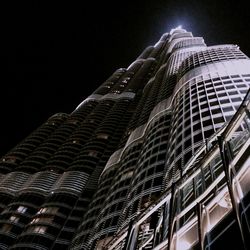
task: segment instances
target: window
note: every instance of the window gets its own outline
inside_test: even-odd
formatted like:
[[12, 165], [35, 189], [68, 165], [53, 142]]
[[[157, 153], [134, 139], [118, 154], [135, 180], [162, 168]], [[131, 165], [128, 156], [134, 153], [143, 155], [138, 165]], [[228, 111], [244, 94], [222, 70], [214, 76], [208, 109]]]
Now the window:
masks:
[[194, 113], [199, 111], [199, 107], [198, 106], [192, 109], [193, 110], [193, 114]]
[[188, 127], [190, 124], [190, 119], [187, 119], [184, 124], [184, 127]]
[[151, 187], [151, 180], [150, 180], [145, 183], [145, 187], [143, 188], [147, 189]]
[[227, 99], [223, 99], [225, 100], [220, 100], [221, 105], [222, 104], [229, 103], [231, 102]]
[[27, 207], [21, 206], [20, 205], [17, 209], [18, 212], [21, 213], [25, 213], [27, 209]]
[[120, 91], [116, 90], [115, 90], [111, 92], [115, 94], [120, 94]]
[[233, 80], [234, 83], [238, 83], [243, 81], [240, 79], [236, 80]]
[[203, 109], [208, 108], [208, 104], [206, 103], [200, 106], [202, 110]]
[[[197, 124], [193, 126], [193, 129], [194, 131], [201, 130], [201, 125], [202, 124], [198, 123]], [[191, 135], [191, 132], [190, 133]]]
[[198, 121], [200, 118], [200, 114], [193, 116], [193, 121]]
[[210, 99], [210, 100], [216, 98], [216, 95], [214, 94], [207, 97]]
[[232, 98], [231, 101], [234, 102], [241, 102], [242, 100], [242, 99], [238, 97], [239, 98]]
[[237, 95], [239, 93], [236, 91], [232, 91], [227, 93], [230, 95]]
[[215, 106], [220, 104], [219, 103], [218, 101], [214, 101], [210, 103], [211, 106]]
[[205, 96], [200, 98], [200, 102], [205, 102], [207, 99]]
[[97, 134], [97, 138], [100, 139], [108, 139], [109, 135], [108, 134], [100, 133], [101, 134]]
[[33, 219], [30, 223], [31, 224], [39, 222], [39, 219], [41, 218], [37, 218]]
[[42, 217], [33, 219], [30, 223], [31, 223], [31, 224], [40, 222], [47, 223], [51, 223], [53, 220], [54, 216], [50, 217]]
[[112, 226], [113, 226], [117, 225], [119, 217], [120, 216], [115, 216], [112, 221], [111, 227]]
[[14, 156], [8, 156], [4, 158], [3, 157], [2, 161], [10, 163], [15, 163], [16, 161], [16, 157]]
[[78, 122], [79, 121], [72, 119], [67, 120], [68, 123], [73, 124], [77, 124]]
[[38, 214], [47, 213], [54, 214], [58, 211], [58, 207], [47, 207], [45, 208], [41, 208], [38, 212]]
[[202, 134], [201, 133], [194, 136], [194, 143], [199, 142], [203, 140]]
[[97, 151], [91, 150], [93, 151], [89, 151], [88, 155], [91, 156], [96, 157], [98, 155], [98, 151]]
[[218, 93], [218, 97], [223, 97], [228, 95], [224, 92], [225, 93]]
[[212, 121], [210, 120], [205, 120], [207, 121], [203, 121], [203, 125], [204, 127], [212, 125]]
[[46, 226], [37, 226], [33, 227], [30, 227], [28, 230], [28, 232], [32, 232], [36, 233], [43, 234], [46, 232], [47, 228]]
[[192, 156], [192, 151], [187, 152], [184, 156], [184, 163], [185, 165]]
[[220, 108], [215, 109], [211, 110], [212, 114], [216, 114], [221, 113], [221, 112]]
[[162, 185], [162, 177], [158, 177], [154, 179], [154, 186], [158, 186]]
[[214, 134], [214, 130], [212, 129], [210, 130], [204, 131], [204, 137], [207, 138], [208, 138]]
[[225, 107], [224, 109], [223, 107], [223, 112], [226, 112], [233, 111], [233, 108], [231, 107]]
[[12, 216], [8, 219], [12, 222], [18, 222], [19, 218], [19, 217], [12, 215], [14, 216]]
[[214, 117], [214, 122], [215, 124], [224, 122], [224, 118], [222, 117], [216, 117], [215, 119]]
[[187, 136], [191, 135], [191, 128], [189, 128], [185, 130], [184, 135], [185, 137], [189, 137]]
[[246, 90], [240, 90], [241, 95], [242, 94], [244, 94], [248, 91]]
[[10, 232], [12, 228], [12, 225], [10, 224], [3, 224], [0, 230], [3, 232]]

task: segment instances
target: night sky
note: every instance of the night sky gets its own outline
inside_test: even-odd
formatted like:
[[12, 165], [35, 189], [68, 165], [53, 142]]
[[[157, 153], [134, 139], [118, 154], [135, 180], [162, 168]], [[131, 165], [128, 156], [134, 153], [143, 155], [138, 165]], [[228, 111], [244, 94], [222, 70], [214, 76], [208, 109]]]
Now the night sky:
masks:
[[1, 113], [0, 136], [0, 155], [4, 154], [18, 143], [56, 112], [72, 112], [77, 105], [90, 94], [114, 72], [117, 68], [129, 66], [146, 46], [153, 44], [158, 41], [162, 34], [179, 25], [197, 36], [203, 36], [207, 45], [229, 43], [238, 44], [243, 51], [250, 56], [250, 14], [247, 1], [213, 0], [188, 0], [184, 1], [176, 0], [159, 1], [155, 0], [133, 1], [116, 1], [116, 5], [108, 1], [81, 1], [7, 1], [5, 5], [1, 4], [1, 59], [2, 63], [1, 72], [1, 88], [0, 109]]

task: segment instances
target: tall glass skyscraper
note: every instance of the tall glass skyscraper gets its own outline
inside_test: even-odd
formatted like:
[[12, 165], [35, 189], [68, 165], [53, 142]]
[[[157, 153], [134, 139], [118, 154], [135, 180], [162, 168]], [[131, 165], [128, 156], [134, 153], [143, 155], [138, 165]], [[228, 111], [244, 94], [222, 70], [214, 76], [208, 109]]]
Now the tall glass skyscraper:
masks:
[[250, 59], [235, 45], [230, 44], [211, 46], [206, 46], [202, 37], [193, 37], [192, 33], [178, 27], [162, 36], [155, 45], [147, 47], [137, 59], [127, 68], [118, 69], [91, 95], [86, 99], [70, 114], [60, 113], [52, 116], [34, 132], [0, 159], [0, 249], [37, 249], [41, 250], [56, 249], [116, 250], [155, 249], [181, 250], [194, 249], [222, 249], [225, 239], [241, 249], [249, 249], [250, 215], [249, 203], [250, 180], [250, 95], [248, 91], [250, 84]]

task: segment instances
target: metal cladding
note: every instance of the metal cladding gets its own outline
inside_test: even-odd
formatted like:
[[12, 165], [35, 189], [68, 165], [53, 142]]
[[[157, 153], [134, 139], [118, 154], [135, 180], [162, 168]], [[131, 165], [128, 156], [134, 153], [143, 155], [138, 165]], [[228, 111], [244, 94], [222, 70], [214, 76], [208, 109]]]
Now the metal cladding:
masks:
[[250, 59], [235, 45], [206, 46], [202, 37], [194, 37], [191, 33], [179, 27], [163, 35], [155, 45], [147, 47], [137, 59], [127, 68], [118, 69], [91, 95], [87, 98], [70, 114], [57, 113], [0, 159], [0, 249], [87, 249], [113, 249], [117, 250], [128, 249], [205, 249], [208, 245], [212, 250], [217, 244], [216, 235], [223, 235], [225, 216], [230, 217], [238, 229], [239, 246], [247, 246], [247, 218], [247, 200], [249, 189], [248, 169], [250, 128], [249, 105], [250, 97], [246, 95], [250, 85]]

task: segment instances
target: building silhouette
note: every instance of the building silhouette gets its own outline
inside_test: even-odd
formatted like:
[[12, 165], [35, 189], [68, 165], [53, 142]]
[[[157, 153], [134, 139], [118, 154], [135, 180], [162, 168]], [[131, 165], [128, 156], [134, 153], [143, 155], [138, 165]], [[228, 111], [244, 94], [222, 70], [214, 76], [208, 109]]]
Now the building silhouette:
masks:
[[60, 113], [54, 115], [0, 159], [0, 249], [104, 249], [170, 249], [222, 249], [226, 241], [238, 249], [249, 249], [249, 240], [250, 140], [250, 95], [248, 91], [250, 84], [250, 59], [235, 45], [230, 44], [211, 46], [206, 45], [202, 37], [196, 37], [179, 26], [162, 36], [155, 45], [147, 47], [137, 59], [127, 68], [118, 69], [91, 95], [86, 99], [70, 114]]

